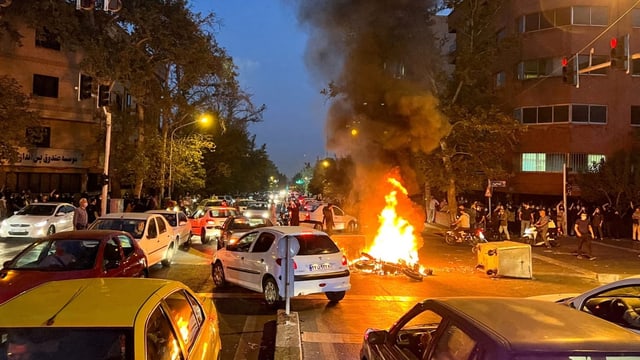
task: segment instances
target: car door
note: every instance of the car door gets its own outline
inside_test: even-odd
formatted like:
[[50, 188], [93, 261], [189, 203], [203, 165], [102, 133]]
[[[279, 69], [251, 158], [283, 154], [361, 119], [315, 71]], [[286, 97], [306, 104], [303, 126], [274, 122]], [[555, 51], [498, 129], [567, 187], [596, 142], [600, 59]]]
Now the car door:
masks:
[[191, 227], [189, 222], [186, 216], [183, 212], [177, 212], [178, 229], [179, 229], [181, 241], [185, 241], [190, 238], [189, 237], [191, 232]]
[[121, 263], [122, 272], [122, 276], [127, 277], [133, 277], [138, 276], [144, 273], [144, 265], [139, 257], [136, 253], [134, 243], [133, 245], [134, 240], [125, 235], [118, 235], [116, 239], [120, 246], [123, 255], [123, 259]]
[[147, 219], [146, 223], [146, 235], [141, 238], [140, 242], [147, 255], [149, 263], [149, 266], [153, 265], [161, 261], [164, 254], [164, 250], [161, 244], [155, 217], [152, 216]]
[[255, 232], [249, 233], [239, 239], [236, 243], [227, 245], [225, 251], [219, 252], [220, 257], [219, 257], [225, 267], [225, 275], [228, 281], [244, 286], [245, 286], [247, 277], [246, 273], [248, 270], [244, 261], [254, 241], [259, 236], [259, 232]]
[[74, 230], [73, 223], [73, 218], [75, 207], [68, 205], [60, 205], [57, 209], [54, 217], [56, 225], [57, 232], [65, 231], [69, 231]]
[[164, 252], [171, 248], [171, 245], [175, 237], [173, 228], [171, 227], [163, 216], [155, 216], [156, 224], [157, 222], [158, 236], [159, 246]]
[[274, 257], [271, 251], [271, 249], [276, 237], [273, 233], [264, 230], [253, 243], [248, 254], [247, 253], [244, 259], [245, 267], [247, 270], [245, 274], [245, 281], [247, 282], [247, 286], [253, 290], [258, 291], [262, 291], [262, 278], [264, 274], [268, 272], [270, 268], [273, 268]]
[[108, 240], [107, 241], [104, 247], [102, 259], [102, 267], [106, 277], [120, 277], [125, 276], [123, 270], [123, 262], [124, 258], [120, 244], [115, 237]]

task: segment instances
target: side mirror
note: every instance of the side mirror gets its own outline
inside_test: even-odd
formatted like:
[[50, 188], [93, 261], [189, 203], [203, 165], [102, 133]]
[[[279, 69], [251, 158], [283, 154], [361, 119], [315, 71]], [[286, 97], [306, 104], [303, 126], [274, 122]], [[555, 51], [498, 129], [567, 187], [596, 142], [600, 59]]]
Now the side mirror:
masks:
[[7, 260], [9, 261], [5, 261], [3, 264], [3, 268], [7, 268], [10, 267], [10, 266], [12, 262], [11, 260]]
[[373, 345], [381, 345], [386, 343], [387, 341], [388, 335], [389, 335], [387, 330], [378, 330], [368, 329], [365, 333], [365, 340], [368, 344]]

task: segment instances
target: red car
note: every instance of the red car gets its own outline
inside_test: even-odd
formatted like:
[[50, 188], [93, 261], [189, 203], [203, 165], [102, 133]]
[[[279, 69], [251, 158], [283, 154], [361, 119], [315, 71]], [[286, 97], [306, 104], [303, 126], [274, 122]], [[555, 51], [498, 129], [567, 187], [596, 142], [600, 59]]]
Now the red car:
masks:
[[147, 261], [143, 251], [128, 233], [114, 230], [81, 230], [83, 231], [61, 232], [36, 241], [31, 244], [12, 259], [4, 263], [0, 273], [0, 304], [26, 290], [48, 281], [69, 279], [103, 277], [148, 277]]
[[219, 240], [221, 236], [221, 228], [225, 221], [230, 216], [234, 216], [239, 215], [237, 209], [230, 207], [220, 207], [216, 206], [212, 207], [199, 208], [191, 215], [189, 219], [191, 223], [192, 230], [192, 234], [200, 236], [202, 244], [207, 244], [211, 239]]

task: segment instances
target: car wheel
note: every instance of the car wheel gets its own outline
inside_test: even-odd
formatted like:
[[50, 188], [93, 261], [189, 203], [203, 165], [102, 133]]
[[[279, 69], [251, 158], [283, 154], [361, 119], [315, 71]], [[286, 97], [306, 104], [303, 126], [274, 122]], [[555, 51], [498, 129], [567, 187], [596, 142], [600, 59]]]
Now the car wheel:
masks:
[[188, 235], [188, 237], [184, 245], [186, 246], [184, 247], [188, 247], [187, 248], [191, 246], [192, 242], [193, 233], [192, 235], [191, 231]]
[[172, 241], [170, 244], [165, 256], [165, 257], [161, 262], [161, 264], [165, 267], [170, 267], [173, 258], [175, 253], [175, 243]]
[[47, 235], [50, 235], [55, 234], [56, 230], [55, 232], [55, 228], [52, 224], [48, 229], [47, 231]]
[[280, 299], [279, 293], [278, 286], [275, 280], [271, 277], [267, 277], [263, 283], [263, 293], [265, 302], [270, 306], [276, 306]]
[[201, 232], [200, 239], [201, 237], [201, 242], [202, 244], [206, 244], [210, 241], [209, 240], [206, 235], [206, 230], [203, 229]]
[[326, 292], [325, 294], [326, 296], [330, 302], [338, 302], [344, 298], [346, 294], [346, 291], [339, 291], [337, 292]]
[[213, 281], [216, 287], [223, 287], [226, 285], [226, 281], [222, 264], [219, 262], [217, 262], [213, 265], [212, 270], [212, 275]]

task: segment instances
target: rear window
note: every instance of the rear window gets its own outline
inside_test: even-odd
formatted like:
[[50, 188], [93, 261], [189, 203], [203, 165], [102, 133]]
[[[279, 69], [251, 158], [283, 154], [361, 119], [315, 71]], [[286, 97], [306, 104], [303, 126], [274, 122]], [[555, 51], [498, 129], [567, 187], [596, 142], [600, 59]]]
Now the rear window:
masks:
[[308, 211], [312, 212], [316, 210], [321, 204], [319, 203], [305, 203], [301, 208], [302, 211]]
[[340, 250], [334, 242], [326, 235], [313, 235], [297, 235], [296, 237], [300, 245], [300, 249], [297, 255], [308, 255], [327, 254], [331, 254], [340, 252]]

